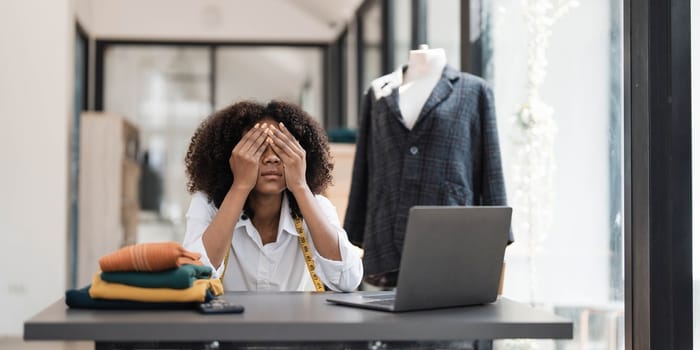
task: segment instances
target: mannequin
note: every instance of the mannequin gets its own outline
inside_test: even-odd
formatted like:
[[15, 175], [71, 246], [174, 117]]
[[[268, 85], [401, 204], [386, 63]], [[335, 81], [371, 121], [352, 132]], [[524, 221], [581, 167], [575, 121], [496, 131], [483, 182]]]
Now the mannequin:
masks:
[[403, 81], [399, 89], [399, 107], [405, 124], [408, 129], [412, 129], [424, 105], [441, 76], [443, 70], [447, 63], [446, 55], [444, 49], [429, 49], [427, 45], [423, 44], [416, 50], [411, 50], [409, 54], [409, 59], [408, 66], [403, 75]]
[[364, 248], [363, 264], [366, 283], [379, 287], [394, 287], [396, 282], [410, 207], [417, 205], [506, 205], [505, 185], [503, 179], [493, 94], [488, 83], [481, 78], [462, 72], [447, 64], [445, 51], [422, 46], [417, 50], [410, 51], [408, 65], [373, 80], [363, 99], [358, 121], [357, 140], [352, 179], [344, 226], [352, 243]]

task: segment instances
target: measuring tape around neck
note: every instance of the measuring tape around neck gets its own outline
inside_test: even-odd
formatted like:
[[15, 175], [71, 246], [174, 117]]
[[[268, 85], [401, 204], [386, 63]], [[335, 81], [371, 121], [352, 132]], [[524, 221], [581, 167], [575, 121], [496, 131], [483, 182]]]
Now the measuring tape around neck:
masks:
[[325, 287], [318, 277], [315, 272], [315, 267], [314, 262], [312, 258], [310, 250], [303, 227], [301, 218], [294, 218], [296, 229], [299, 235], [298, 239], [308, 270], [317, 292], [321, 292], [325, 291]]

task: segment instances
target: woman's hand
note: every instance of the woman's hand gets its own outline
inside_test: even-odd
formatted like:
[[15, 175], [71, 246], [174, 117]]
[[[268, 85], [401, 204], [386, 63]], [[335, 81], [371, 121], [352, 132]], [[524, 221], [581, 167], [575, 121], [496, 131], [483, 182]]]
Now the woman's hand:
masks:
[[305, 175], [306, 171], [306, 153], [299, 143], [284, 125], [281, 121], [278, 128], [272, 126], [268, 129], [267, 133], [270, 137], [267, 142], [269, 143], [275, 153], [281, 158], [285, 171], [285, 178], [287, 187], [293, 194], [308, 188]]
[[258, 178], [258, 171], [260, 158], [267, 146], [265, 141], [267, 136], [266, 131], [269, 125], [257, 123], [254, 127], [247, 131], [232, 151], [229, 159], [229, 163], [234, 179], [232, 187], [250, 192], [256, 185]]

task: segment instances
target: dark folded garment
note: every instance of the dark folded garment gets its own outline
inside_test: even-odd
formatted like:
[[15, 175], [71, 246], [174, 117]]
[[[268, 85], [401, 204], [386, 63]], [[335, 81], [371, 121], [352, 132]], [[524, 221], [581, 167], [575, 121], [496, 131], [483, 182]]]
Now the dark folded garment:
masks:
[[[117, 300], [97, 299], [90, 298], [89, 291], [90, 285], [83, 288], [67, 290], [65, 294], [65, 301], [67, 306], [71, 308], [84, 309], [127, 310], [172, 310], [195, 309], [198, 303], [185, 302], [187, 303], [169, 302], [158, 303], [150, 302], [141, 302]], [[206, 293], [206, 301], [211, 301], [214, 297], [208, 290]]]
[[212, 271], [210, 267], [187, 264], [180, 267], [164, 271], [156, 272], [138, 272], [134, 271], [124, 272], [102, 272], [101, 279], [106, 282], [117, 283], [133, 286], [149, 288], [162, 288], [185, 289], [191, 287], [195, 279], [210, 279]]

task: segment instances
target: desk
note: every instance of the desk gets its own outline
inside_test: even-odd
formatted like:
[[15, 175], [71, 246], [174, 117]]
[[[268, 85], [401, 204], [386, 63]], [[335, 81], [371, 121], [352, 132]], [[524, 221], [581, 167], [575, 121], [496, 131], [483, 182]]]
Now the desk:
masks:
[[194, 311], [161, 311], [89, 310], [67, 309], [63, 300], [57, 301], [24, 323], [24, 340], [95, 340], [97, 349], [112, 349], [106, 345], [112, 343], [155, 342], [169, 343], [178, 342], [208, 342], [215, 340], [222, 342], [253, 343], [356, 342], [380, 341], [415, 342], [448, 341], [471, 339], [533, 338], [570, 339], [573, 335], [572, 322], [548, 312], [503, 298], [492, 304], [476, 306], [400, 313], [392, 313], [338, 306], [326, 302], [327, 293], [304, 293], [228, 292], [223, 297], [246, 307], [244, 314], [202, 315]]

